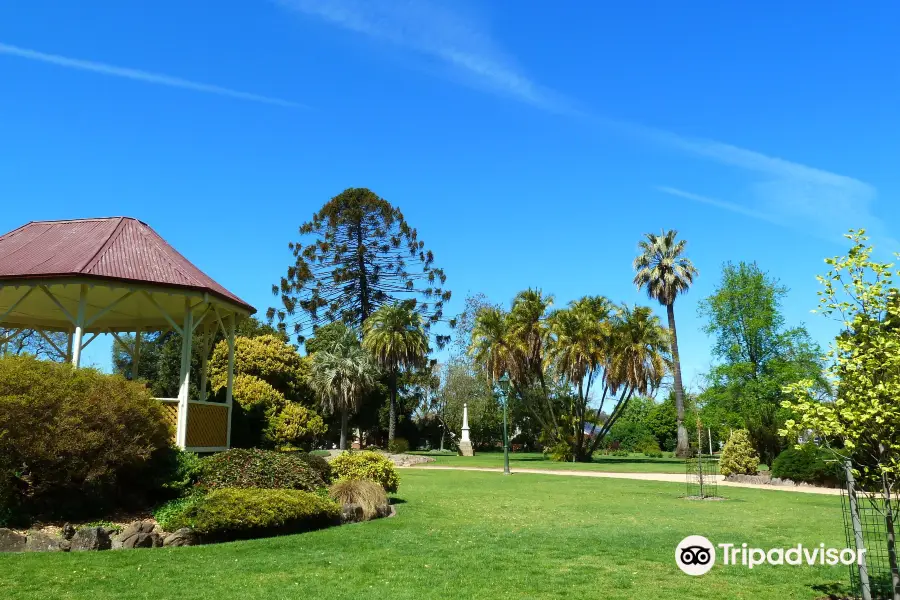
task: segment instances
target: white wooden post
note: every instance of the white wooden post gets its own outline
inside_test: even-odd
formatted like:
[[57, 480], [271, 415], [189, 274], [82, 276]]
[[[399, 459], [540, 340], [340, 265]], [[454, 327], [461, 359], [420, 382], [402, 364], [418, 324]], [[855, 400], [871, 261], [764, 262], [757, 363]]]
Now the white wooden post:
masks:
[[72, 363], [77, 369], [79, 366], [82, 347], [82, 341], [84, 332], [85, 320], [86, 300], [87, 296], [88, 286], [83, 283], [80, 287], [80, 292], [73, 339], [72, 356]]
[[233, 312], [228, 317], [227, 343], [228, 347], [228, 358], [226, 396], [227, 414], [227, 423], [226, 446], [230, 449], [231, 431], [231, 426], [233, 406], [233, 389], [234, 373], [235, 351], [235, 317]]
[[205, 401], [207, 400], [207, 373], [208, 357], [210, 350], [210, 340], [211, 334], [208, 326], [204, 323], [202, 334], [203, 335], [202, 342], [201, 372], [200, 375], [200, 400]]
[[189, 401], [189, 393], [193, 316], [191, 308], [190, 299], [185, 297], [185, 313], [182, 334], [182, 350], [180, 374], [180, 384], [178, 398], [178, 417], [176, 431], [176, 445], [183, 449], [186, 445]]
[[132, 368], [131, 377], [132, 381], [137, 381], [138, 377], [142, 334], [139, 328], [135, 333], [132, 357]]

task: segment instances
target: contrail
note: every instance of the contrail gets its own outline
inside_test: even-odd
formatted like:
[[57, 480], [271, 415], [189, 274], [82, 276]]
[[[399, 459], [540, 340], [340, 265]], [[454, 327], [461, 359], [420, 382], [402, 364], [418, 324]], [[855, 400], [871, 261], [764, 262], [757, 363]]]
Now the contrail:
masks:
[[293, 108], [306, 108], [306, 106], [296, 102], [234, 90], [227, 88], [129, 68], [119, 67], [102, 63], [71, 58], [53, 54], [49, 54], [0, 42], [0, 54], [4, 54], [74, 69], [93, 72], [111, 76], [125, 78], [154, 84], [180, 88], [201, 92], [226, 96], [238, 99]]

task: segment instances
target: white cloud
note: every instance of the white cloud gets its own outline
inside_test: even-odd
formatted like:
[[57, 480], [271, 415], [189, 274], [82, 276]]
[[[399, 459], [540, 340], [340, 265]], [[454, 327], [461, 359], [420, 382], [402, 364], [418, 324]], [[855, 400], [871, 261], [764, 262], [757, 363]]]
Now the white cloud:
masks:
[[130, 68], [119, 67], [102, 63], [49, 54], [8, 44], [0, 43], [0, 54], [12, 56], [78, 70], [86, 71], [148, 83], [231, 97], [238, 99], [293, 108], [303, 108], [301, 104], [294, 102], [272, 97], [243, 92], [218, 86], [200, 83], [192, 81]]
[[475, 17], [462, 14], [460, 3], [435, 0], [419, 0], [403, 2], [395, 0], [273, 0], [279, 5], [290, 10], [324, 20], [332, 25], [407, 49], [439, 61], [451, 67], [471, 83], [509, 96], [549, 111], [563, 113], [576, 112], [570, 102], [561, 95], [537, 84], [519, 69], [491, 38], [488, 28]]
[[670, 195], [687, 199], [753, 218], [777, 224], [784, 224], [773, 216], [768, 214], [756, 211], [737, 204], [704, 196], [669, 186], [656, 186], [655, 189], [660, 192]]

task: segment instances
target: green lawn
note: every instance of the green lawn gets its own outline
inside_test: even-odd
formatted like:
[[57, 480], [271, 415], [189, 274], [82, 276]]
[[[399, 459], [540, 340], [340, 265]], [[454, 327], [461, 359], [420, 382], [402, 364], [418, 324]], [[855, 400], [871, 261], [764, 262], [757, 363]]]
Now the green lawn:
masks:
[[847, 567], [759, 567], [755, 569], [716, 566], [711, 573], [695, 579], [681, 573], [674, 564], [674, 546], [688, 534], [704, 534], [714, 542], [748, 542], [758, 547], [825, 544], [843, 546], [839, 498], [818, 495], [729, 488], [727, 502], [695, 502], [679, 499], [682, 485], [636, 481], [448, 471], [403, 470], [397, 517], [292, 536], [202, 547], [93, 553], [0, 555], [0, 584], [5, 600], [20, 598], [88, 598], [92, 600], [140, 598], [270, 599], [289, 598], [347, 599], [548, 598], [815, 598], [824, 595], [812, 587], [845, 580]]
[[[540, 453], [510, 453], [510, 466], [513, 471], [517, 468], [567, 470], [590, 470], [612, 472], [638, 472], [685, 473], [685, 465], [683, 460], [674, 458], [649, 458], [641, 454], [633, 454], [627, 457], [603, 456], [595, 456], [592, 463], [572, 463], [552, 461]], [[481, 452], [472, 457], [453, 455], [419, 453], [413, 454], [424, 454], [436, 459], [433, 465], [483, 467], [503, 467], [503, 452]]]

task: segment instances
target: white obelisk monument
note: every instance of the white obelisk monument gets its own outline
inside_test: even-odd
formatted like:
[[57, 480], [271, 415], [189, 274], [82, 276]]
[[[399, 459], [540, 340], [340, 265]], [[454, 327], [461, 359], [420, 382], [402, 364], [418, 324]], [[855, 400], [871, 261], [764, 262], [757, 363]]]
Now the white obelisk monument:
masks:
[[462, 430], [461, 439], [459, 443], [459, 451], [462, 456], [473, 456], [474, 454], [473, 447], [469, 435], [467, 404], [464, 404]]

